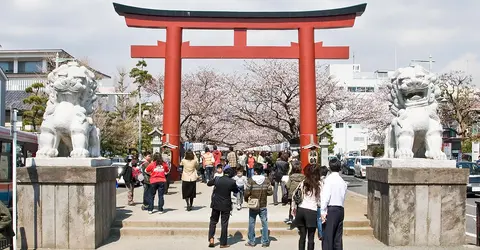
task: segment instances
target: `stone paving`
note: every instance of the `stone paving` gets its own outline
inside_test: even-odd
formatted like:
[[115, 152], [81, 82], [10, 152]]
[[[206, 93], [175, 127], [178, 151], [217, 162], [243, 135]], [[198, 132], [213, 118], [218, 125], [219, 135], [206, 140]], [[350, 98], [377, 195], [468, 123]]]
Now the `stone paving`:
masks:
[[[160, 237], [133, 237], [111, 238], [105, 246], [99, 248], [99, 250], [110, 250], [125, 249], [134, 250], [157, 249], [179, 250], [183, 250], [187, 249], [192, 250], [201, 250], [212, 249], [207, 247], [208, 244], [207, 237], [195, 237], [187, 236], [179, 237], [169, 236], [171, 237], [164, 236]], [[344, 237], [344, 245], [343, 249], [348, 250], [380, 250], [384, 249], [413, 250], [451, 250], [472, 249], [476, 249], [476, 247], [469, 245], [461, 247], [388, 247], [378, 241], [372, 237]], [[288, 236], [280, 238], [271, 238], [271, 242], [270, 249], [298, 249], [298, 237]], [[228, 248], [234, 250], [253, 249], [250, 247], [246, 247], [244, 240], [236, 238], [228, 240], [232, 247]], [[317, 240], [316, 241], [315, 249], [320, 250], [321, 248], [321, 242]], [[255, 247], [261, 249], [260, 244]], [[217, 243], [216, 249], [218, 249], [218, 238]], [[259, 243], [259, 239], [257, 239], [257, 243]]]
[[[155, 213], [151, 214], [141, 210], [141, 204], [143, 192], [143, 188], [136, 188], [134, 199], [137, 204], [136, 206], [126, 206], [126, 193], [117, 194], [117, 220], [114, 224], [112, 236], [108, 240], [100, 249], [104, 250], [117, 249], [148, 249], [152, 248], [159, 249], [188, 249], [192, 250], [207, 249], [207, 238], [208, 222], [211, 211], [209, 207], [212, 189], [201, 183], [197, 183], [197, 197], [194, 202], [195, 209], [189, 212], [185, 211], [185, 203], [181, 196], [181, 182], [177, 182], [170, 187], [170, 194], [165, 196], [165, 207], [166, 213], [162, 214]], [[368, 226], [368, 221], [365, 216], [367, 202], [365, 197], [349, 191], [345, 203], [345, 219], [352, 228], [358, 227], [364, 232], [360, 234], [352, 233], [344, 233], [344, 249], [372, 250], [379, 249], [420, 249], [425, 250], [432, 249], [467, 249], [473, 246], [446, 248], [400, 247], [390, 248], [373, 238], [371, 230]], [[287, 232], [286, 226], [283, 222], [288, 213], [288, 206], [273, 206], [273, 198], [269, 197], [268, 211], [271, 243], [272, 249], [296, 249], [298, 240], [295, 229], [286, 234], [280, 232]], [[230, 218], [229, 239], [230, 249], [248, 249], [244, 246], [248, 216], [248, 209], [244, 208], [240, 211], [234, 209]], [[317, 240], [316, 249], [321, 249], [321, 242]], [[260, 230], [260, 223], [257, 219], [256, 231]], [[216, 231], [219, 236], [219, 224]], [[274, 227], [283, 227], [276, 231]]]

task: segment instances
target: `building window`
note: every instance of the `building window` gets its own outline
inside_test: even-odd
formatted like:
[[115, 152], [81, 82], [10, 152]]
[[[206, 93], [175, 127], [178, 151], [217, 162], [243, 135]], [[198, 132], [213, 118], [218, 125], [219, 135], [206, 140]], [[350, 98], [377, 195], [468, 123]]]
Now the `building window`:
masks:
[[0, 68], [6, 73], [13, 73], [14, 70], [13, 61], [0, 61]]
[[348, 87], [348, 92], [357, 92], [356, 89], [356, 87]]
[[42, 68], [42, 61], [19, 61], [18, 64], [18, 73], [40, 73], [43, 71]]
[[343, 128], [344, 126], [344, 124], [342, 123], [336, 123], [335, 126], [337, 128]]
[[364, 87], [357, 87], [357, 92], [366, 92], [366, 88]]
[[386, 72], [378, 72], [377, 75], [378, 78], [388, 78], [388, 73]]
[[363, 142], [365, 138], [363, 137], [354, 137], [354, 142]]
[[366, 87], [366, 92], [374, 92], [374, 87]]
[[356, 72], [360, 72], [360, 65], [353, 65], [353, 71]]

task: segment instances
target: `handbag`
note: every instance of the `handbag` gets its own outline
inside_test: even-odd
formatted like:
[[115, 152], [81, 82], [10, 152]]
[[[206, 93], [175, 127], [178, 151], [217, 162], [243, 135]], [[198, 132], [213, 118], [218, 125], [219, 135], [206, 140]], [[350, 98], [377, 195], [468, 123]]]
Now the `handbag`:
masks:
[[297, 187], [294, 191], [293, 194], [292, 198], [296, 205], [300, 205], [303, 201], [303, 194], [304, 196], [303, 187], [303, 182], [304, 184], [303, 180]]
[[[258, 198], [253, 198], [249, 197], [247, 204], [247, 208], [255, 210], [259, 210], [260, 208], [260, 199]], [[261, 190], [260, 197], [261, 199], [263, 192], [263, 188]]]

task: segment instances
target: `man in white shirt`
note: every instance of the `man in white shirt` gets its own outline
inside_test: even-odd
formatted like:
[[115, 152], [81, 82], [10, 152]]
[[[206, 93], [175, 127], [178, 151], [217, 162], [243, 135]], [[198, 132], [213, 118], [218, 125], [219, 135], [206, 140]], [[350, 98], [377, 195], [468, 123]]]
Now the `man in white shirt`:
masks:
[[342, 241], [343, 233], [344, 209], [344, 203], [347, 187], [347, 185], [339, 174], [342, 165], [338, 159], [334, 158], [329, 163], [331, 174], [325, 178], [324, 184], [321, 196], [321, 216], [323, 223], [326, 223], [323, 233], [322, 250], [343, 250], [343, 239]]

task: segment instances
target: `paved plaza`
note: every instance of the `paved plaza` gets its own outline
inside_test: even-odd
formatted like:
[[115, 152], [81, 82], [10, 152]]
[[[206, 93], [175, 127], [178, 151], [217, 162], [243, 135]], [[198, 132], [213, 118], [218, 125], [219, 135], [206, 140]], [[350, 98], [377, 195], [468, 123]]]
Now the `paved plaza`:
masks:
[[[105, 245], [100, 248], [104, 250], [115, 249], [145, 249], [152, 246], [158, 246], [162, 249], [207, 249], [207, 237], [209, 218], [211, 210], [209, 206], [212, 189], [201, 183], [197, 183], [197, 197], [194, 202], [194, 210], [189, 212], [185, 211], [185, 202], [181, 198], [181, 181], [171, 185], [169, 195], [165, 195], [165, 207], [166, 213], [162, 214], [155, 213], [151, 214], [141, 210], [141, 201], [143, 193], [143, 188], [139, 187], [135, 189], [134, 199], [137, 206], [126, 206], [127, 202], [126, 193], [120, 191], [124, 187], [119, 187], [120, 192], [117, 196], [117, 217], [112, 230], [112, 235]], [[344, 249], [465, 249], [473, 247], [472, 245], [463, 247], [449, 248], [427, 248], [405, 247], [390, 248], [373, 238], [372, 230], [369, 226], [366, 217], [366, 198], [348, 190], [345, 205], [346, 212], [345, 216]], [[269, 196], [269, 205], [268, 210], [271, 246], [275, 249], [296, 249], [298, 238], [296, 229], [288, 230], [286, 225], [283, 221], [288, 213], [288, 206], [273, 206], [273, 198]], [[248, 215], [248, 209], [244, 208], [239, 211], [233, 209], [229, 227], [229, 243], [232, 249], [248, 249], [244, 246], [246, 238]], [[259, 241], [260, 222], [257, 220], [256, 232], [257, 240]], [[321, 242], [317, 241], [316, 249], [321, 249]], [[220, 232], [218, 224], [217, 229], [217, 238]]]

